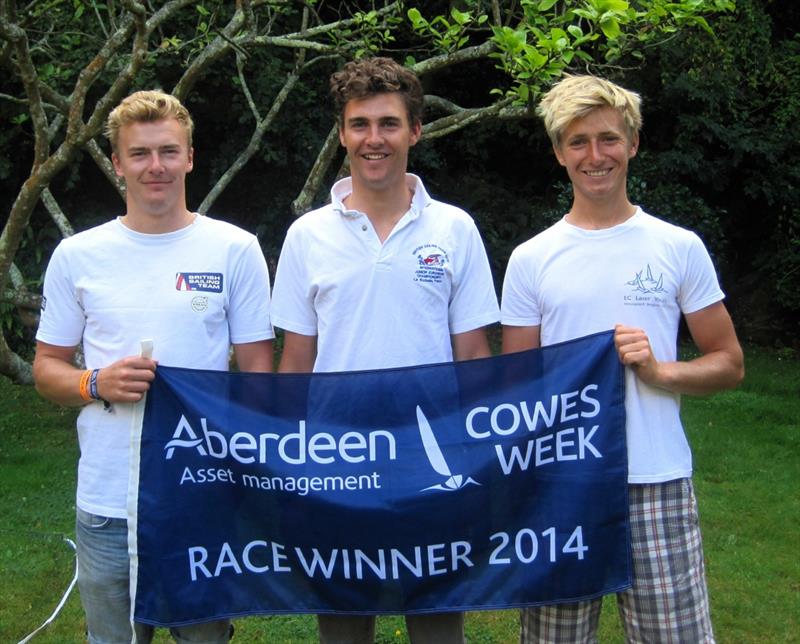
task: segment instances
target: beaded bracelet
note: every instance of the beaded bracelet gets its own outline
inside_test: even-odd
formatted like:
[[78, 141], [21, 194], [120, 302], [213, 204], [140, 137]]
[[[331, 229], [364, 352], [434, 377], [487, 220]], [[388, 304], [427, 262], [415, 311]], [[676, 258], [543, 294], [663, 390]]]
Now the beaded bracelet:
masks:
[[98, 393], [97, 382], [99, 371], [99, 369], [95, 369], [91, 371], [91, 375], [89, 381], [89, 393], [92, 399], [98, 400], [102, 399], [101, 398]]

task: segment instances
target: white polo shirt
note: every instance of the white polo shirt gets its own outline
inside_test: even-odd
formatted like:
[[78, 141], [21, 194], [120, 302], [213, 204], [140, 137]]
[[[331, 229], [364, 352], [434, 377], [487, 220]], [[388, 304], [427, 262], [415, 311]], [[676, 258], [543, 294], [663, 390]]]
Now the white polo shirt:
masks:
[[336, 183], [331, 190], [332, 203], [300, 217], [288, 230], [278, 265], [271, 308], [272, 324], [291, 332], [318, 337], [315, 371], [338, 371], [383, 368], [452, 361], [451, 335], [466, 332], [498, 321], [499, 312], [490, 269], [483, 243], [471, 217], [459, 208], [431, 199], [418, 176], [406, 175], [413, 196], [411, 206], [382, 244], [365, 213], [347, 209], [342, 202], [353, 190], [350, 177]]

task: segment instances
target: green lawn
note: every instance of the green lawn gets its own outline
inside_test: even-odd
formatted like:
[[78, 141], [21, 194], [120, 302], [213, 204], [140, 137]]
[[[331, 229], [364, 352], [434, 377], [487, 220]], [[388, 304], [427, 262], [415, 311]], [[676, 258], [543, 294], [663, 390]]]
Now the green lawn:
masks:
[[[714, 621], [718, 642], [731, 644], [800, 642], [800, 371], [800, 360], [754, 349], [747, 353], [747, 378], [741, 388], [705, 399], [684, 398], [684, 418], [695, 452], [695, 483], [700, 505]], [[5, 518], [0, 529], [0, 642], [18, 642], [48, 617], [72, 578], [74, 563], [73, 551], [63, 537], [73, 538], [74, 496], [77, 454], [73, 413], [41, 401], [31, 387], [19, 387], [0, 377], [0, 515]], [[237, 621], [237, 642], [308, 642], [317, 639], [312, 616], [250, 618]], [[486, 644], [514, 642], [519, 638], [516, 611], [471, 612], [467, 617], [467, 641]], [[83, 641], [83, 617], [76, 591], [54, 623], [33, 641], [58, 644]], [[624, 641], [615, 616], [614, 600], [605, 601], [600, 642], [618, 643]], [[401, 618], [380, 618], [378, 642], [407, 642]], [[158, 642], [171, 641], [161, 633]]]

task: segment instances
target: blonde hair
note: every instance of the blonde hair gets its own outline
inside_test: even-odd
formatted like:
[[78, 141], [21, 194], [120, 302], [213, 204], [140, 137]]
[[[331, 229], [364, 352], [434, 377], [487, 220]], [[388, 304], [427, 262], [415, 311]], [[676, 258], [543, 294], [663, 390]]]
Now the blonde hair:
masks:
[[610, 81], [591, 75], [567, 75], [545, 94], [536, 109], [537, 114], [544, 120], [545, 129], [554, 146], [559, 147], [563, 132], [572, 121], [585, 117], [595, 109], [609, 106], [617, 110], [622, 116], [631, 137], [639, 132], [642, 126], [641, 107], [641, 98], [639, 94], [625, 89]]
[[112, 110], [108, 117], [105, 128], [105, 135], [109, 140], [113, 151], [116, 153], [120, 128], [125, 125], [138, 122], [152, 122], [167, 119], [176, 119], [187, 134], [188, 147], [192, 147], [192, 135], [194, 124], [188, 111], [177, 98], [160, 90], [143, 90], [134, 93], [122, 100], [120, 104]]

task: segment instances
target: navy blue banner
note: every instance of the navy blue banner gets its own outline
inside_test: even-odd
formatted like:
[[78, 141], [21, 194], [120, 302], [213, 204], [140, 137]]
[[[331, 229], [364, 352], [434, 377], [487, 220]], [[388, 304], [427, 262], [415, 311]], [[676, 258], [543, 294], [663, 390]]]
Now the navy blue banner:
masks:
[[271, 613], [409, 613], [497, 608], [578, 600], [620, 590], [630, 585], [623, 373], [609, 332], [537, 350], [460, 363], [337, 374], [243, 374], [159, 367], [144, 408], [140, 436], [134, 431], [133, 481], [130, 524], [136, 620], [157, 625], [175, 625], [221, 617]]

